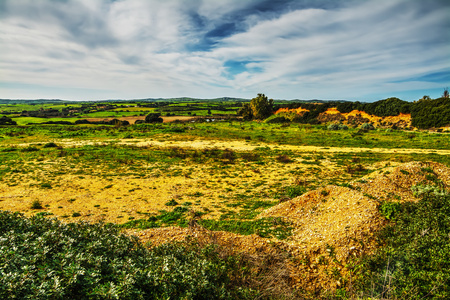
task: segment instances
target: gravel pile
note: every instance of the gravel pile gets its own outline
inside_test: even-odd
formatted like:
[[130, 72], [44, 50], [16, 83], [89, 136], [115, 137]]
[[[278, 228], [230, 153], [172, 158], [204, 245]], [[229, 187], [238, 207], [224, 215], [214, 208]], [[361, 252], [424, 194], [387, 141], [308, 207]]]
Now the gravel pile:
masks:
[[431, 162], [411, 162], [395, 167], [386, 167], [351, 183], [348, 187], [330, 185], [308, 193], [265, 210], [257, 217], [280, 217], [292, 223], [294, 228], [293, 235], [287, 240], [266, 239], [255, 235], [243, 236], [227, 232], [211, 232], [197, 225], [186, 229], [176, 228], [159, 228], [133, 232], [144, 241], [151, 241], [153, 245], [176, 240], [180, 241], [188, 238], [196, 238], [205, 243], [213, 242], [253, 255], [272, 254], [289, 255], [290, 259], [286, 260], [285, 268], [289, 270], [292, 284], [299, 288], [308, 289], [313, 292], [342, 286], [342, 277], [348, 277], [349, 271], [348, 264], [353, 257], [357, 257], [364, 253], [370, 253], [375, 250], [375, 233], [387, 222], [379, 213], [378, 207], [381, 201], [418, 201], [411, 191], [411, 186], [437, 184], [449, 190], [450, 184], [450, 169], [442, 164]]

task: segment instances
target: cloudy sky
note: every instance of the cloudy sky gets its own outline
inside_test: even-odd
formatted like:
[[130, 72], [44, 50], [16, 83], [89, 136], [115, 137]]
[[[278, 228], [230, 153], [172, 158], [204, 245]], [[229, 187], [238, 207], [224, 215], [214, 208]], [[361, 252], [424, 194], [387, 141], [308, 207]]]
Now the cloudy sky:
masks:
[[450, 86], [450, 1], [444, 0], [99, 0], [0, 0], [0, 98], [21, 99], [35, 99], [39, 98], [76, 100], [127, 99], [188, 96], [200, 98], [233, 97], [251, 98], [262, 92], [273, 99], [340, 99], [372, 101], [394, 96], [406, 100], [416, 100], [427, 94], [434, 98], [441, 96], [445, 88]]

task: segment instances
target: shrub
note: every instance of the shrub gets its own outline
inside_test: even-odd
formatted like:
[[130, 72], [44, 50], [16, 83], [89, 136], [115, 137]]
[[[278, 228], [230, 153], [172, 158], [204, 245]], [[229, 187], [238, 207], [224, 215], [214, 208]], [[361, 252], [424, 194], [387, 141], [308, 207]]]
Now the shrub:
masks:
[[273, 124], [280, 123], [284, 123], [289, 122], [291, 121], [283, 116], [281, 116], [273, 115], [265, 120], [264, 123]]
[[43, 209], [42, 202], [38, 200], [34, 200], [31, 205], [31, 209]]
[[372, 125], [374, 124], [368, 123], [363, 123], [360, 128], [360, 129], [365, 130], [373, 130], [376, 128]]
[[53, 142], [48, 142], [50, 143], [47, 143], [42, 147], [47, 148], [51, 148], [53, 147], [54, 148], [59, 146], [57, 144]]
[[[396, 209], [395, 221], [381, 231], [379, 238], [381, 248], [373, 255], [365, 257], [357, 268], [360, 270], [362, 276], [359, 280], [359, 289], [380, 299], [422, 299], [426, 298], [433, 299], [450, 299], [450, 245], [448, 241], [450, 234], [450, 194], [438, 195], [426, 193], [418, 203], [408, 202], [401, 204], [401, 209]], [[385, 208], [395, 207], [390, 205]]]
[[40, 216], [26, 218], [22, 214], [0, 211], [0, 275], [0, 299], [9, 299], [163, 299], [257, 299], [257, 293], [246, 287], [246, 278], [250, 278], [250, 272], [245, 261], [238, 256], [222, 255], [217, 246], [206, 246], [201, 248], [194, 242], [186, 244], [174, 243], [156, 247], [150, 250], [139, 243], [137, 238], [121, 234], [117, 226], [100, 224], [76, 223], [65, 224], [55, 219], [50, 219]]
[[257, 153], [247, 152], [245, 152], [241, 154], [242, 159], [246, 160], [247, 161], [256, 161], [260, 160], [260, 155]]
[[175, 206], [180, 204], [176, 201], [176, 200], [172, 199], [164, 204], [167, 206]]
[[339, 124], [331, 124], [326, 128], [329, 130], [339, 130]]
[[286, 195], [290, 198], [294, 198], [300, 196], [306, 192], [308, 190], [303, 186], [294, 185], [292, 186], [288, 186], [286, 189]]
[[145, 123], [161, 123], [163, 122], [163, 118], [161, 118], [161, 114], [157, 113], [151, 113], [147, 115], [145, 119]]
[[52, 189], [52, 187], [50, 183], [41, 183], [40, 186], [40, 188], [47, 189]]
[[393, 219], [397, 213], [401, 210], [401, 204], [397, 202], [392, 202], [386, 201], [381, 204], [379, 209], [381, 214], [387, 219]]
[[24, 152], [32, 152], [39, 151], [39, 149], [33, 146], [27, 146], [29, 147], [22, 148], [21, 151]]
[[340, 124], [339, 126], [339, 130], [348, 130], [348, 126], [343, 124]]

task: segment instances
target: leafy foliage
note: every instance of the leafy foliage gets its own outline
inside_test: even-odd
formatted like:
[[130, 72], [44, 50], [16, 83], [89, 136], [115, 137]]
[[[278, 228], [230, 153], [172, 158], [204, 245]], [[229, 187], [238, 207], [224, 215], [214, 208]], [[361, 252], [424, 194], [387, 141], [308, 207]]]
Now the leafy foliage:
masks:
[[[150, 250], [138, 242], [137, 238], [120, 234], [117, 226], [111, 225], [80, 223], [65, 224], [53, 219], [48, 219], [41, 216], [26, 218], [22, 214], [0, 211], [0, 298], [5, 299], [174, 299], [242, 299], [255, 297], [255, 292], [243, 286], [239, 279], [244, 277], [245, 269], [239, 267], [241, 260], [235, 256], [222, 257], [214, 246], [199, 248], [195, 243], [187, 244], [170, 244], [154, 248]], [[242, 272], [237, 276], [236, 271]]]
[[440, 99], [430, 100], [422, 99], [416, 102], [411, 108], [412, 125], [416, 127], [421, 128], [440, 127], [450, 125], [450, 100], [447, 98], [438, 98]]
[[422, 199], [417, 203], [410, 202], [402, 204], [395, 217], [395, 222], [386, 227], [381, 233], [380, 240], [382, 246], [376, 254], [366, 257], [360, 267], [364, 274], [360, 279], [361, 289], [373, 295], [375, 290], [380, 298], [417, 299], [431, 298], [436, 299], [450, 299], [450, 245], [449, 241], [450, 231], [450, 194], [444, 194], [424, 193]]
[[401, 208], [401, 204], [397, 202], [391, 202], [387, 201], [382, 203], [379, 209], [381, 214], [387, 219], [393, 219], [398, 212], [399, 212]]
[[242, 107], [238, 110], [238, 114], [242, 116], [247, 120], [255, 119], [262, 120], [267, 118], [272, 115], [273, 111], [273, 99], [268, 99], [268, 97], [263, 94], [258, 94], [256, 98], [251, 99], [250, 103], [244, 103]]
[[145, 119], [145, 123], [162, 123], [163, 121], [162, 117], [161, 119], [161, 114], [157, 113], [151, 113], [147, 115]]

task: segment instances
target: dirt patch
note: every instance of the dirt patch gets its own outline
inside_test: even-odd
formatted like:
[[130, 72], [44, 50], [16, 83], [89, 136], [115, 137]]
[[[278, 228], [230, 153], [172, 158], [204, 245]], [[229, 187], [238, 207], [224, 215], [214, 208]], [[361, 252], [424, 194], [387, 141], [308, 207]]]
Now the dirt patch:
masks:
[[[343, 147], [300, 146], [292, 145], [283, 145], [263, 143], [255, 143], [244, 141], [228, 141], [209, 139], [192, 139], [186, 138], [186, 140], [168, 140], [156, 139], [129, 139], [113, 140], [107, 139], [99, 141], [91, 140], [60, 139], [55, 142], [64, 147], [77, 147], [87, 145], [98, 145], [110, 143], [116, 143], [122, 145], [132, 145], [140, 147], [175, 147], [199, 149], [215, 148], [222, 149], [230, 149], [240, 151], [252, 151], [258, 148], [266, 148], [282, 150], [288, 150], [300, 152], [304, 152], [339, 153], [359, 153], [363, 152], [386, 153], [395, 153], [402, 154], [415, 153], [426, 154], [433, 153], [441, 155], [450, 155], [450, 150], [420, 149], [398, 148], [394, 149], [384, 148]], [[32, 145], [34, 143], [19, 143], [14, 146], [25, 147]]]

